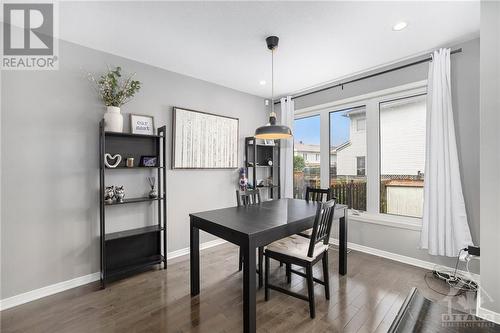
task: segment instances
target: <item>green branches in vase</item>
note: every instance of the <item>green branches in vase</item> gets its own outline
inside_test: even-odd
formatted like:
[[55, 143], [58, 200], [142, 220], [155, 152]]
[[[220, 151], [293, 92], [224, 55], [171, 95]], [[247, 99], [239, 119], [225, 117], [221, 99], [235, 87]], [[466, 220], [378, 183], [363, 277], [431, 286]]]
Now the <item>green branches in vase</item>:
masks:
[[136, 93], [141, 89], [141, 82], [133, 79], [135, 74], [123, 76], [121, 72], [121, 67], [117, 67], [109, 70], [96, 79], [93, 75], [89, 73], [89, 80], [93, 83], [100, 98], [108, 109], [107, 110], [104, 115], [105, 125], [105, 131], [122, 132], [123, 130], [123, 117], [120, 112], [120, 107], [130, 101]]

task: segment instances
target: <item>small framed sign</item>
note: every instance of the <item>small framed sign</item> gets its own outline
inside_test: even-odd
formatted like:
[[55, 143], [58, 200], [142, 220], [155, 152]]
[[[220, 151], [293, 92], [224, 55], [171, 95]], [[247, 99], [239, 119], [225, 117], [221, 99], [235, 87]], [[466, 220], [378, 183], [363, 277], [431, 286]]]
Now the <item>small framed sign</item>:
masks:
[[141, 156], [139, 166], [146, 167], [155, 167], [159, 164], [157, 164], [158, 158], [155, 156]]
[[142, 115], [130, 114], [130, 122], [131, 134], [135, 134], [154, 135], [154, 117], [152, 116]]

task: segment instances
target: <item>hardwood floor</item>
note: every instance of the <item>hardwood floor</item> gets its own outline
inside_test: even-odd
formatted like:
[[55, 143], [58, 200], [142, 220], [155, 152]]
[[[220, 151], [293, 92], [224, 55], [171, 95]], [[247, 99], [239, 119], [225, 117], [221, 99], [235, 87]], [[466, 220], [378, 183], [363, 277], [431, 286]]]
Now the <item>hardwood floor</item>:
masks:
[[[229, 243], [202, 251], [201, 264], [201, 291], [199, 296], [191, 299], [189, 279], [189, 256], [170, 260], [167, 270], [153, 270], [109, 284], [105, 290], [100, 290], [97, 283], [73, 289], [1, 312], [1, 332], [223, 332], [238, 332], [242, 330], [242, 274], [238, 270], [238, 248]], [[445, 297], [429, 289], [424, 279], [425, 270], [385, 259], [353, 251], [348, 254], [348, 274], [341, 278], [337, 272], [338, 261], [335, 250], [331, 248], [330, 267], [331, 300], [326, 302], [323, 286], [317, 284], [315, 288], [316, 306], [316, 319], [310, 320], [308, 303], [271, 290], [269, 302], [265, 302], [263, 288], [257, 292], [257, 330], [263, 332], [386, 332], [412, 286], [416, 286], [424, 296], [463, 311], [471, 311], [466, 307], [475, 306], [474, 296]], [[306, 280], [294, 274], [291, 285], [286, 285], [285, 269], [272, 261], [270, 279], [275, 283], [298, 292], [306, 293]], [[451, 292], [442, 283], [430, 277], [428, 284], [444, 293]], [[314, 273], [321, 277], [321, 265], [316, 265]]]

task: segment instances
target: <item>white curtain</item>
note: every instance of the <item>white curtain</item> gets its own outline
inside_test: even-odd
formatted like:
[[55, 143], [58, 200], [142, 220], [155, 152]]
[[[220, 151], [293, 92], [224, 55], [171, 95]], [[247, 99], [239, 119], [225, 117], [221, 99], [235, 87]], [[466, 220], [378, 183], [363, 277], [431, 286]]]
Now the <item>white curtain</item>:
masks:
[[450, 72], [450, 49], [441, 49], [433, 53], [433, 59], [430, 63], [428, 79], [426, 134], [426, 149], [423, 222], [420, 244], [423, 249], [428, 249], [429, 254], [454, 257], [458, 255], [460, 249], [472, 244], [472, 240], [468, 223], [462, 190], [452, 108]]
[[[281, 168], [280, 176], [281, 190], [280, 188], [282, 198], [293, 198], [293, 138], [280, 140], [281, 148], [280, 168]], [[290, 96], [281, 99], [281, 117], [280, 115], [281, 124], [287, 126], [291, 129], [293, 135], [294, 109], [294, 102]]]

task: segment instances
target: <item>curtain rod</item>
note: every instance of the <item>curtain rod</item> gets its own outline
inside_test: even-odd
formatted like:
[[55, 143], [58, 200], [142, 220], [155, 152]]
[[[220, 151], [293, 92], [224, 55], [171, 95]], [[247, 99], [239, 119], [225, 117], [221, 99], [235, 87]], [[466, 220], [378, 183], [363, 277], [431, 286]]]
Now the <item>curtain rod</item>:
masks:
[[[330, 86], [316, 90], [294, 96], [292, 96], [292, 100], [298, 98], [304, 97], [313, 94], [339, 87], [359, 81], [374, 77], [395, 71], [423, 63], [428, 62], [432, 60], [432, 56], [430, 56], [427, 58], [410, 63], [389, 69], [364, 76], [358, 78], [343, 82]], [[450, 51], [450, 55], [462, 52], [462, 48], [458, 48], [458, 49]], [[274, 102], [274, 104], [279, 104], [280, 100]]]

